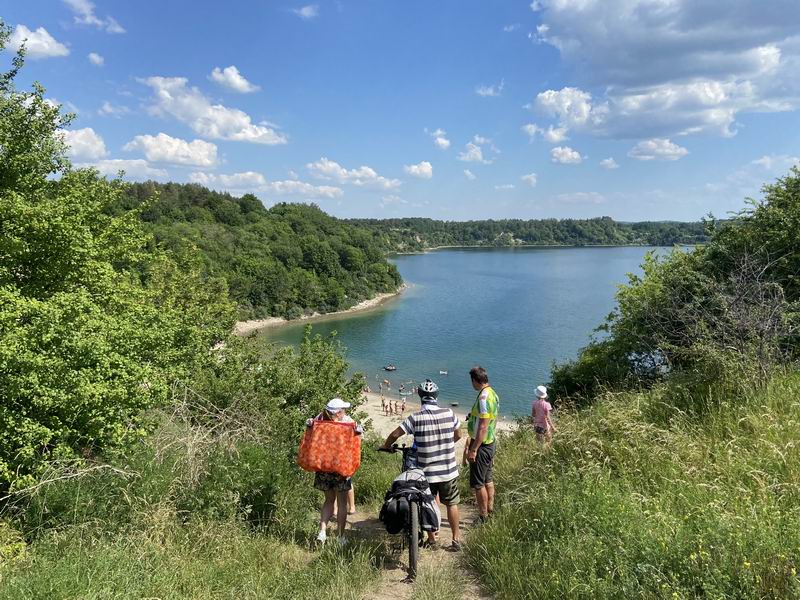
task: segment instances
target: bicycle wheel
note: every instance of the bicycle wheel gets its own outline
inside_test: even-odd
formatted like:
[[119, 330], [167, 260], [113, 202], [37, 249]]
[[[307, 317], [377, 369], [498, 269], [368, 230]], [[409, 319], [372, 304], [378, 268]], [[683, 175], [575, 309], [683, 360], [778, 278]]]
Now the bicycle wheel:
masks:
[[409, 503], [411, 512], [410, 523], [409, 558], [409, 579], [415, 579], [417, 572], [417, 566], [419, 551], [419, 506], [417, 501], [410, 501]]

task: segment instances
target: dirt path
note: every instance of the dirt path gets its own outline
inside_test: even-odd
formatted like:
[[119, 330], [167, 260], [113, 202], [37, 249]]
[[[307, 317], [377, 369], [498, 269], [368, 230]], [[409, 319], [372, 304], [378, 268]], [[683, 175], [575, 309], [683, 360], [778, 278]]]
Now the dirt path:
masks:
[[[381, 578], [376, 588], [370, 590], [364, 597], [370, 600], [408, 600], [412, 598], [418, 585], [425, 581], [427, 575], [437, 574], [441, 577], [458, 577], [460, 581], [464, 582], [462, 598], [471, 600], [491, 598], [482, 593], [477, 585], [459, 564], [460, 554], [444, 550], [452, 543], [452, 536], [444, 509], [439, 537], [439, 550], [420, 549], [420, 555], [417, 582], [407, 581], [408, 553], [407, 548], [400, 549], [400, 535], [392, 536], [387, 534], [375, 511], [369, 513], [358, 511], [348, 519], [356, 535], [373, 540], [384, 539], [389, 550], [387, 559], [381, 574]], [[466, 539], [470, 526], [478, 514], [474, 505], [462, 504], [460, 508], [460, 524], [462, 540]]]

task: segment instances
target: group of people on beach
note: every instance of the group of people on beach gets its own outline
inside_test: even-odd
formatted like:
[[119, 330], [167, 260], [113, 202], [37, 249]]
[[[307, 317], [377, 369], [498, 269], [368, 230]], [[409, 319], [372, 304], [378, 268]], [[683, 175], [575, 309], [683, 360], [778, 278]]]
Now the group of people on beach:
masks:
[[[445, 507], [453, 541], [447, 549], [455, 552], [463, 548], [459, 524], [459, 466], [456, 455], [456, 445], [463, 436], [462, 423], [450, 408], [438, 406], [439, 388], [429, 378], [416, 388], [422, 407], [404, 419], [383, 443], [382, 448], [388, 449], [403, 435], [413, 436], [418, 466], [424, 473], [432, 494]], [[499, 401], [498, 395], [490, 384], [487, 371], [482, 366], [475, 366], [469, 372], [471, 384], [478, 395], [467, 417], [467, 436], [461, 463], [469, 465], [469, 484], [475, 496], [478, 514], [474, 524], [479, 525], [490, 519], [494, 509], [495, 490], [493, 474]], [[353, 486], [351, 478], [332, 473], [316, 473], [314, 487], [324, 492], [325, 499], [320, 516], [320, 527], [317, 541], [322, 544], [327, 540], [327, 526], [336, 511], [339, 542], [345, 543], [344, 532]], [[537, 441], [549, 445], [555, 430], [551, 417], [552, 409], [545, 386], [537, 386], [530, 409]], [[353, 422], [352, 418], [344, 412], [351, 404], [334, 397], [316, 419]], [[425, 545], [434, 549], [438, 547], [438, 532], [429, 532]], [[356, 426], [356, 433], [362, 432], [360, 426]]]
[[[394, 400], [385, 397], [385, 392], [390, 391], [391, 387], [389, 380], [385, 379], [379, 384], [379, 390], [382, 408], [383, 416], [401, 415], [405, 414], [406, 408], [406, 402], [405, 385], [401, 383], [398, 389], [399, 398]], [[410, 393], [417, 391], [415, 386]]]

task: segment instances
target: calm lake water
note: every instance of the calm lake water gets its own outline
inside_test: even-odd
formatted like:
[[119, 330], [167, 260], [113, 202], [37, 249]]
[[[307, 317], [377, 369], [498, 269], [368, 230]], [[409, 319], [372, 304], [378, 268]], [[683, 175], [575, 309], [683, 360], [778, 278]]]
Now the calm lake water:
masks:
[[[395, 396], [400, 383], [431, 378], [439, 384], [443, 402], [458, 402], [463, 409], [473, 404], [475, 394], [470, 385], [468, 371], [475, 363], [485, 367], [500, 398], [501, 413], [508, 415], [528, 412], [534, 388], [547, 381], [552, 362], [575, 357], [578, 350], [588, 343], [592, 332], [613, 308], [616, 286], [627, 281], [626, 273], [637, 272], [648, 247], [615, 247], [611, 248], [482, 249], [451, 249], [393, 258], [409, 288], [403, 295], [372, 312], [313, 323], [313, 332], [326, 335], [335, 330], [339, 341], [345, 346], [352, 369], [365, 374], [373, 390], [377, 390], [379, 379], [389, 378]], [[304, 325], [293, 325], [266, 331], [267, 338], [282, 344], [298, 344], [302, 337]], [[399, 367], [395, 373], [385, 373], [380, 367], [391, 362]]]

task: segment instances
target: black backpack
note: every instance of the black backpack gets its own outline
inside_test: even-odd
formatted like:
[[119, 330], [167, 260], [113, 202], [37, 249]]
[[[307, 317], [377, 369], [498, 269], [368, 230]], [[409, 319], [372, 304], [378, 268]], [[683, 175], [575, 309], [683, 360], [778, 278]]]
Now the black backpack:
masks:
[[420, 511], [420, 529], [427, 531], [435, 531], [439, 529], [440, 515], [434, 498], [430, 493], [429, 486], [421, 470], [416, 469], [411, 471], [407, 471], [400, 475], [393, 481], [392, 488], [386, 493], [384, 501], [380, 511], [379, 518], [384, 524], [388, 533], [398, 535], [409, 522], [411, 514], [409, 500], [415, 500]]

